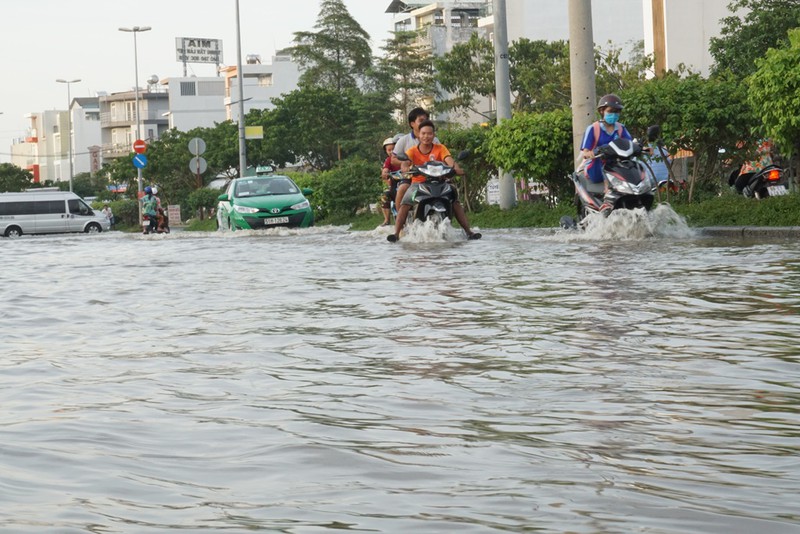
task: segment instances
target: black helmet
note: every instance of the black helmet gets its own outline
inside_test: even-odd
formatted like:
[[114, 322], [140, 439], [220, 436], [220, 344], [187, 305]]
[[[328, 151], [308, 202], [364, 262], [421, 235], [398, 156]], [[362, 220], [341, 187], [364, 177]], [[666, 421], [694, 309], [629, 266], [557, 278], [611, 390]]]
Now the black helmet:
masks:
[[606, 107], [610, 107], [618, 111], [623, 109], [624, 107], [621, 100], [617, 95], [613, 94], [609, 94], [604, 96], [599, 100], [597, 108], [599, 110]]

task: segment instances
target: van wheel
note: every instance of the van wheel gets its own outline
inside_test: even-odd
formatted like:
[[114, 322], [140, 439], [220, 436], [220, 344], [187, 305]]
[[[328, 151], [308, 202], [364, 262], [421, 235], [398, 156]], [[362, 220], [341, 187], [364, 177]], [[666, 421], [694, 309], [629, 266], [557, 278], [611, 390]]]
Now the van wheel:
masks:
[[23, 233], [20, 227], [16, 226], [9, 226], [5, 231], [5, 237], [18, 237], [22, 235]]
[[102, 230], [101, 226], [97, 223], [89, 223], [86, 227], [84, 231], [86, 232], [84, 233], [100, 233]]

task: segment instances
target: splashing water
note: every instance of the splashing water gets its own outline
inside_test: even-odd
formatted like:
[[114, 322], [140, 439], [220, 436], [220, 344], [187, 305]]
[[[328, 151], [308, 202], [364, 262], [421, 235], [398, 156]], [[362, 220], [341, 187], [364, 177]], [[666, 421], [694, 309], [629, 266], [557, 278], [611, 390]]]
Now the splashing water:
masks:
[[662, 203], [649, 212], [644, 209], [625, 210], [625, 209], [616, 210], [606, 217], [598, 213], [592, 213], [587, 216], [583, 231], [566, 230], [557, 232], [556, 236], [569, 240], [582, 241], [609, 240], [644, 240], [652, 237], [659, 238], [691, 238], [696, 236], [696, 231], [690, 228], [683, 217], [678, 214], [667, 204]]
[[[448, 242], [463, 241], [467, 239], [464, 233], [460, 228], [454, 228], [449, 219], [445, 218], [439, 224], [429, 220], [424, 222], [415, 220], [405, 226], [401, 234], [401, 241], [409, 243], [425, 243]], [[394, 232], [394, 226], [380, 226], [371, 232], [380, 235], [387, 235]]]

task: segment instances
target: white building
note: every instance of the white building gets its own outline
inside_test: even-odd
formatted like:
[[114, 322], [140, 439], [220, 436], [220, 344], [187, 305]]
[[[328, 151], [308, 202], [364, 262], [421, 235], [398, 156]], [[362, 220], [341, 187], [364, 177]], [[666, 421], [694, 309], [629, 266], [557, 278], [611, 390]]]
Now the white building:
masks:
[[[73, 174], [89, 173], [93, 175], [101, 168], [102, 162], [100, 150], [101, 138], [99, 97], [82, 97], [72, 99], [70, 108], [72, 132]], [[68, 161], [61, 165], [68, 165]]]
[[710, 38], [720, 36], [720, 19], [732, 15], [727, 8], [729, 0], [649, 0], [643, 0], [643, 20], [645, 52], [649, 54], [655, 54], [658, 62], [659, 51], [663, 50], [662, 68], [675, 70], [681, 64], [705, 76], [709, 74], [713, 61], [709, 51]]
[[[610, 41], [616, 47], [628, 51], [635, 42], [644, 41], [646, 54], [654, 54], [657, 44], [664, 43], [666, 69], [676, 69], [681, 63], [704, 76], [708, 74], [713, 61], [708, 51], [710, 38], [719, 36], [719, 20], [730, 14], [727, 8], [729, 0], [597, 0], [592, 3], [592, 27], [594, 44], [601, 48], [607, 48]], [[506, 0], [508, 38], [511, 43], [521, 38], [551, 41], [569, 39], [569, 17], [567, 0]], [[479, 26], [488, 30], [490, 34], [493, 30], [492, 1], [486, 0], [486, 16], [480, 20]], [[665, 42], [659, 39], [659, 28], [663, 28]]]
[[[261, 64], [260, 56], [254, 55], [247, 55], [247, 63], [242, 65], [244, 76], [243, 94], [244, 98], [244, 111], [245, 115], [252, 109], [271, 109], [275, 107], [271, 100], [296, 89], [300, 76], [299, 68], [287, 52], [279, 51], [272, 59], [272, 64]], [[219, 69], [224, 76], [224, 85], [225, 89], [224, 102], [226, 119], [238, 122], [239, 79], [236, 66], [229, 66]]]
[[103, 159], [129, 156], [133, 151], [133, 144], [139, 134], [146, 141], [157, 140], [168, 127], [167, 114], [169, 110], [169, 98], [167, 92], [159, 92], [154, 89], [155, 84], [151, 84], [149, 90], [139, 90], [138, 103], [141, 118], [137, 123], [136, 106], [136, 91], [129, 91], [99, 96], [102, 155]]
[[60, 132], [60, 124], [66, 123], [66, 111], [49, 110], [41, 112], [28, 114], [25, 118], [29, 121], [25, 138], [15, 139], [11, 149], [11, 163], [32, 173], [34, 183], [49, 181], [58, 180], [57, 165], [59, 158], [64, 158], [67, 151], [67, 136], [61, 137]]
[[176, 128], [181, 131], [188, 131], [195, 128], [213, 128], [216, 124], [227, 120], [225, 104], [225, 80], [221, 77], [176, 77], [162, 80], [161, 84], [167, 86], [168, 102], [168, 129]]

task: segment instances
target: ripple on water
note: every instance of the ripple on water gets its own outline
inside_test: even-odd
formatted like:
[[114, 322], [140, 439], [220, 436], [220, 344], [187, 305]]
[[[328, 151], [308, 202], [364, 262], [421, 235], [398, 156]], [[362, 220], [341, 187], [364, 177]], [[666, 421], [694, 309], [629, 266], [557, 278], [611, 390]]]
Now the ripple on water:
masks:
[[800, 528], [800, 442], [797, 437], [800, 366], [797, 355], [800, 291], [797, 244], [742, 244], [697, 238], [661, 207], [648, 214], [620, 215], [599, 222], [615, 229], [571, 233], [549, 230], [486, 230], [482, 241], [468, 243], [459, 229], [439, 236], [412, 229], [397, 247], [385, 243], [386, 228], [354, 233], [343, 227], [205, 234], [65, 236], [2, 241], [5, 274], [0, 363], [0, 529], [12, 532], [319, 531], [344, 529], [379, 532], [504, 532], [536, 529], [546, 532], [785, 532]]

